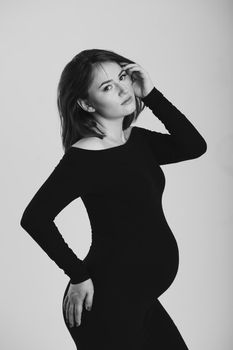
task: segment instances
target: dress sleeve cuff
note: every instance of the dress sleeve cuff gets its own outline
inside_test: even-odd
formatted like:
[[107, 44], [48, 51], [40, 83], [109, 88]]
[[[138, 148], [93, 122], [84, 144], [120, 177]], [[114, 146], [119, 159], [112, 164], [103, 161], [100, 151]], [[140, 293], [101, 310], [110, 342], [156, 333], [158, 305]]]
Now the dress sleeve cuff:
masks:
[[146, 106], [150, 106], [156, 102], [157, 99], [159, 101], [162, 96], [163, 98], [163, 94], [158, 90], [154, 87], [153, 88], [144, 98], [141, 98], [141, 99], [144, 103]]
[[88, 272], [87, 271], [83, 271], [83, 272], [76, 275], [70, 276], [70, 282], [73, 284], [81, 283], [82, 282], [90, 278], [91, 278]]

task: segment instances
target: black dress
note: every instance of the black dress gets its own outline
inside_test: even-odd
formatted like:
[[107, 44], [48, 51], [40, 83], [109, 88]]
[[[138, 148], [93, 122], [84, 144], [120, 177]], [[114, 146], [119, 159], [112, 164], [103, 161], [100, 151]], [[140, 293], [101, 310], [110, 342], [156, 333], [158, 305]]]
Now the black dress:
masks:
[[[177, 273], [179, 261], [179, 254], [176, 240], [165, 218], [162, 206], [162, 196], [165, 185], [165, 177], [160, 165], [179, 162], [196, 158], [206, 152], [207, 146], [204, 139], [188, 119], [154, 87], [148, 95], [142, 100], [162, 122], [169, 133], [161, 133], [140, 127], [134, 126], [126, 143], [115, 147], [99, 150], [90, 150], [73, 147], [68, 149], [47, 179], [34, 196], [24, 211], [20, 224], [54, 261], [70, 278], [65, 290], [64, 298], [70, 283], [79, 283], [91, 277], [94, 287], [92, 311], [88, 311], [83, 307], [81, 325], [72, 327], [66, 324], [78, 350], [172, 350], [187, 350], [187, 346], [173, 321], [157, 298], [165, 292], [172, 283]], [[89, 217], [92, 231], [92, 244], [86, 257], [82, 260], [78, 258], [64, 240], [53, 221], [61, 210], [78, 197], [82, 199]]]

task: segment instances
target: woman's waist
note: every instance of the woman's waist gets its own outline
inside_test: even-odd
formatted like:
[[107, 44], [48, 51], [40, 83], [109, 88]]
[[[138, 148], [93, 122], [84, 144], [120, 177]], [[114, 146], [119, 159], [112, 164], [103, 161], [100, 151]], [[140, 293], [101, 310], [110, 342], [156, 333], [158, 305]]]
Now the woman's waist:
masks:
[[152, 280], [158, 281], [163, 280], [169, 276], [175, 276], [178, 268], [179, 260], [179, 253], [177, 245], [171, 243], [169, 246], [158, 249], [143, 250], [137, 251], [132, 249], [127, 251], [123, 249], [116, 251], [103, 252], [92, 247], [88, 255], [84, 260], [87, 268], [90, 273], [91, 277], [96, 278], [97, 281], [103, 279], [103, 282], [110, 281], [115, 281], [119, 282], [125, 281], [126, 283], [136, 281], [149, 283], [150, 278], [153, 285]]
[[169, 255], [173, 256], [178, 253], [178, 247], [176, 239], [170, 230], [159, 230], [159, 232], [154, 231], [153, 234], [148, 234], [144, 232], [139, 233], [134, 231], [134, 235], [129, 235], [125, 234], [124, 236], [120, 235], [111, 237], [96, 236], [93, 240], [85, 260], [94, 261], [99, 264], [106, 263], [119, 263], [126, 264], [130, 263], [134, 264], [138, 261], [145, 264], [160, 260]]
[[163, 234], [172, 234], [171, 228], [169, 226], [164, 216], [159, 216], [161, 217], [149, 218], [141, 217], [143, 218], [137, 218], [133, 220], [127, 220], [123, 221], [119, 220], [111, 221], [111, 223], [103, 225], [104, 224], [92, 226], [92, 242], [105, 241], [107, 242], [111, 240], [130, 239], [135, 237], [139, 237], [142, 235], [146, 237]]

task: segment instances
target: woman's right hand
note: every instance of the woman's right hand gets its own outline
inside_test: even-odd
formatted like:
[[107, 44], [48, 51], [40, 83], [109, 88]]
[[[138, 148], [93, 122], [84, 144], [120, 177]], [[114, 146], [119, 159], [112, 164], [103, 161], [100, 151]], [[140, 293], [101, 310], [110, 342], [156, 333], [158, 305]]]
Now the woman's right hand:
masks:
[[79, 326], [81, 323], [81, 318], [83, 307], [90, 311], [93, 303], [94, 287], [91, 278], [90, 278], [80, 283], [74, 284], [70, 283], [68, 291], [65, 297], [63, 302], [63, 306], [65, 314], [66, 321], [72, 328], [74, 325]]

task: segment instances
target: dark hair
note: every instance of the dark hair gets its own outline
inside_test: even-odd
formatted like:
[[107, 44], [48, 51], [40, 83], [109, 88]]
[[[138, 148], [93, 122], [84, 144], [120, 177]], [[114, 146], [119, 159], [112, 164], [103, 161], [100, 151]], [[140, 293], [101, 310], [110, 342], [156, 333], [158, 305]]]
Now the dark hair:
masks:
[[[132, 63], [136, 63], [112, 51], [100, 49], [91, 49], [89, 50], [83, 50], [78, 54], [67, 64], [62, 72], [57, 89], [57, 103], [61, 125], [61, 135], [63, 148], [65, 152], [69, 149], [71, 145], [83, 137], [96, 136], [102, 139], [105, 135], [98, 127], [98, 123], [94, 118], [91, 113], [85, 111], [77, 104], [77, 98], [88, 99], [88, 89], [93, 79], [93, 69], [96, 63], [99, 63], [109, 61], [114, 61], [121, 65], [120, 62]], [[123, 124], [123, 130], [128, 128], [134, 120], [136, 120], [138, 116], [144, 108], [145, 106], [140, 98], [136, 96], [136, 108], [134, 112], [124, 117]]]

